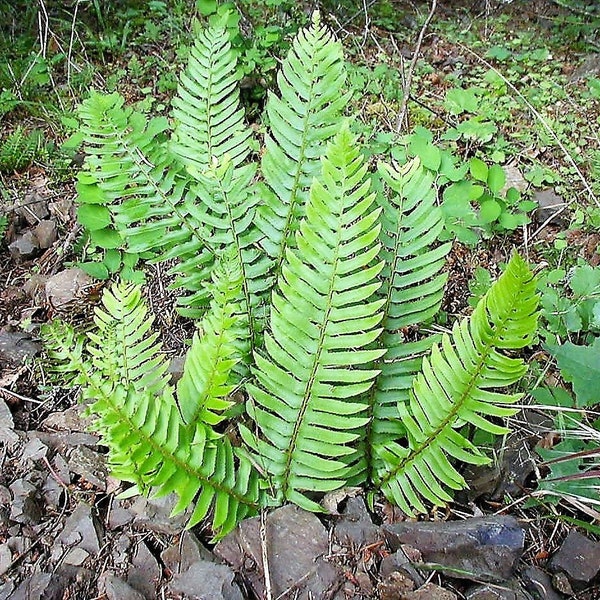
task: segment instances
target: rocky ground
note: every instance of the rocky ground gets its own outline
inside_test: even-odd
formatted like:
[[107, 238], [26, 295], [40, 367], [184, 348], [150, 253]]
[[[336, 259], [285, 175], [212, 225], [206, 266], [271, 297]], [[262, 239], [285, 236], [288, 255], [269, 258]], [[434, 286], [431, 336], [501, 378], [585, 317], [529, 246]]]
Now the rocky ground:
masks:
[[[357, 598], [454, 600], [599, 598], [600, 544], [533, 509], [521, 509], [520, 503], [536, 477], [532, 448], [550, 432], [551, 422], [524, 416], [519, 430], [504, 445], [503, 459], [493, 468], [469, 473], [470, 491], [447, 512], [433, 514], [434, 522], [412, 522], [378, 497], [370, 512], [356, 489], [345, 490], [324, 499], [329, 514], [318, 516], [289, 505], [247, 521], [215, 546], [201, 528], [185, 531], [186, 515], [169, 518], [174, 499], [119, 498], [120, 483], [108, 475], [103, 449], [87, 430], [86, 418], [73, 393], [45, 383], [36, 326], [27, 327], [28, 319], [35, 324], [59, 314], [85, 320], [97, 297], [98, 289], [87, 275], [75, 268], [64, 268], [60, 248], [67, 248], [76, 226], [68, 200], [37, 190], [19, 218], [13, 221], [13, 242], [2, 252], [3, 274], [7, 282], [1, 292], [3, 326], [0, 332], [0, 461], [0, 600], [143, 599], [336, 599]], [[502, 500], [508, 496], [516, 501], [505, 510]]]
[[[50, 181], [42, 168], [33, 167], [24, 173], [10, 175], [10, 225], [0, 250], [0, 600], [30, 600], [257, 599], [262, 600], [379, 598], [383, 600], [600, 599], [600, 544], [575, 526], [586, 506], [575, 507], [565, 520], [556, 518], [555, 508], [525, 505], [540, 475], [534, 447], [549, 442], [553, 427], [543, 414], [519, 414], [512, 427], [517, 432], [503, 443], [499, 461], [491, 468], [466, 473], [471, 489], [446, 511], [432, 511], [430, 521], [411, 521], [377, 496], [368, 510], [366, 499], [352, 488], [325, 498], [326, 513], [317, 516], [289, 505], [249, 520], [215, 545], [202, 527], [185, 530], [186, 514], [171, 519], [172, 499], [119, 498], [122, 487], [107, 471], [104, 450], [87, 428], [86, 418], [74, 392], [50, 384], [40, 358], [39, 325], [58, 315], [86, 323], [103, 286], [78, 269], [67, 266], [75, 257], [80, 228], [75, 218], [73, 182]], [[447, 310], [456, 313], [465, 308], [474, 265], [488, 266], [507, 256], [496, 246], [472, 252], [457, 246], [452, 256]], [[160, 327], [166, 313], [164, 344], [176, 360], [192, 328], [169, 309], [165, 283], [159, 272], [150, 295]], [[550, 239], [565, 226], [565, 201], [550, 188], [535, 193], [540, 206], [533, 229]], [[593, 265], [598, 259], [599, 234], [569, 230], [566, 241]], [[598, 54], [580, 67], [600, 73]], [[527, 187], [527, 183], [516, 168], [510, 185]]]

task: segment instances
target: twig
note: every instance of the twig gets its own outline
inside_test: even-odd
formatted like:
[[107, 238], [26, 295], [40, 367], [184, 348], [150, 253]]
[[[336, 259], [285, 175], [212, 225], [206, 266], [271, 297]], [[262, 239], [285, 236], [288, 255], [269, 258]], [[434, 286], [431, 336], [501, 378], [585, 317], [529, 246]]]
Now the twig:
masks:
[[273, 600], [269, 565], [266, 534], [266, 523], [265, 510], [262, 510], [260, 514], [260, 534], [261, 552], [265, 585], [265, 600]]
[[396, 124], [396, 131], [399, 133], [405, 120], [413, 75], [420, 52], [425, 33], [434, 14], [437, 6], [437, 0], [432, 0], [430, 11], [420, 31], [412, 58], [412, 59], [407, 72], [403, 88], [403, 97], [399, 113]]
[[503, 74], [484, 58], [459, 42], [456, 44], [476, 58], [489, 69], [493, 70], [502, 80], [506, 85], [512, 89], [555, 141], [559, 148], [561, 149], [567, 160], [575, 170], [585, 189], [592, 201], [600, 208], [600, 202], [589, 185], [575, 161], [556, 133], [548, 123], [545, 118], [527, 99], [512, 82], [509, 81]]

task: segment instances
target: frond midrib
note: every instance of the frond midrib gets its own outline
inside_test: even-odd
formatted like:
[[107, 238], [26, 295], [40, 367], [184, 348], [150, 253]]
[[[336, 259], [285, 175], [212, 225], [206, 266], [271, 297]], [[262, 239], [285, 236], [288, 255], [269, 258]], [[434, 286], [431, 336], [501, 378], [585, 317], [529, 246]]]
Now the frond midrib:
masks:
[[[455, 419], [459, 411], [468, 399], [470, 395], [471, 390], [476, 387], [477, 381], [480, 377], [488, 357], [495, 347], [496, 343], [501, 337], [503, 333], [507, 328], [507, 324], [510, 319], [512, 310], [507, 310], [505, 318], [497, 325], [496, 330], [483, 352], [478, 353], [477, 367], [474, 371], [464, 392], [445, 417], [429, 436], [422, 442], [420, 446], [414, 449], [405, 457], [392, 469], [388, 471], [384, 477], [378, 479], [378, 483], [381, 488], [385, 485], [399, 473], [407, 469], [409, 464], [415, 461], [420, 455], [424, 453], [427, 449]], [[487, 319], [487, 303], [483, 308], [486, 313]]]
[[315, 382], [317, 372], [320, 365], [320, 357], [323, 351], [327, 325], [332, 308], [332, 303], [339, 259], [339, 251], [341, 240], [342, 227], [340, 222], [344, 211], [344, 203], [340, 201], [340, 211], [338, 215], [338, 227], [336, 233], [336, 239], [334, 256], [332, 262], [332, 274], [329, 283], [329, 287], [327, 295], [327, 306], [322, 318], [317, 349], [313, 357], [313, 363], [310, 375], [308, 379], [301, 405], [291, 436], [289, 450], [285, 453], [286, 458], [283, 476], [283, 489], [284, 497], [287, 497], [287, 493], [289, 486], [290, 473], [292, 468], [293, 458], [301, 428], [310, 402], [311, 391]]

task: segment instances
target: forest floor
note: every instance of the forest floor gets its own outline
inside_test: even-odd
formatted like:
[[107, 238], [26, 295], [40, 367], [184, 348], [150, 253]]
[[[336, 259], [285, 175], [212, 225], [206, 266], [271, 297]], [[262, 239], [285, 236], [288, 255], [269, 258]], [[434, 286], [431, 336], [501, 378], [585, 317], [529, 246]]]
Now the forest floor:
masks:
[[[464, 598], [600, 598], [600, 479], [596, 465], [600, 436], [598, 402], [579, 403], [547, 346], [565, 341], [589, 349], [600, 332], [600, 16], [591, 3], [575, 3], [577, 10], [567, 10], [555, 2], [440, 2], [427, 26], [414, 67], [411, 62], [430, 3], [386, 1], [323, 7], [324, 18], [346, 48], [355, 129], [371, 148], [400, 160], [411, 153], [430, 160], [422, 140], [433, 141], [474, 172], [473, 158], [503, 166], [507, 181], [497, 199], [511, 186], [520, 194], [504, 200], [493, 220], [448, 212], [453, 243], [442, 327], [469, 312], [516, 246], [541, 274], [542, 307], [540, 342], [527, 357], [531, 367], [523, 391], [544, 388], [534, 399], [526, 394], [521, 411], [508, 423], [513, 433], [495, 447], [493, 465], [464, 473], [470, 488], [446, 509], [436, 509], [407, 533], [405, 517], [379, 497], [370, 513], [355, 489], [329, 499], [332, 515], [318, 517], [287, 507], [248, 522], [215, 551], [202, 527], [183, 532], [185, 517], [169, 518], [172, 500], [119, 499], [120, 483], [107, 472], [105, 454], [77, 402], [77, 394], [49, 380], [39, 337], [40, 326], [58, 315], [88, 323], [104, 284], [75, 266], [93, 261], [77, 221], [75, 179], [84, 158], [77, 146], [75, 108], [91, 88], [121, 92], [131, 104], [152, 114], [167, 114], [184, 53], [177, 49], [190, 40], [194, 2], [115, 3], [112, 9], [76, 3], [79, 13], [49, 5], [5, 8], [0, 0], [0, 30], [0, 196], [3, 235], [0, 246], [0, 600], [28, 598], [68, 599], [117, 598]], [[255, 73], [245, 78], [244, 100], [250, 121], [261, 111], [267, 86], [273, 82], [274, 55], [293, 29], [281, 15], [273, 25], [278, 41], [271, 46], [264, 29], [256, 27], [256, 3], [242, 1], [242, 32], [258, 36], [246, 64], [254, 61]], [[148, 267], [147, 294], [168, 355], [179, 358], [195, 326], [176, 314], [164, 267]], [[408, 73], [412, 78], [405, 120], [399, 121]], [[576, 465], [546, 462], [571, 451]], [[589, 367], [587, 386], [599, 380], [598, 361]], [[577, 410], [577, 425], [565, 425], [565, 415]], [[273, 15], [285, 4], [272, 2]]]

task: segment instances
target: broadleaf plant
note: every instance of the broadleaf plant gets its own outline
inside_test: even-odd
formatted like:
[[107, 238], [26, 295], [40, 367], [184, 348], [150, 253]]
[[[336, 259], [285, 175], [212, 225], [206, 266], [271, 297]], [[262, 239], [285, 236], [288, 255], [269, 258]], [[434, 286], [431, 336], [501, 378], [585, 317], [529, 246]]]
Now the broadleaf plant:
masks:
[[207, 518], [217, 539], [245, 516], [289, 500], [309, 510], [319, 510], [322, 493], [353, 484], [378, 489], [408, 513], [450, 501], [452, 491], [466, 486], [459, 465], [489, 460], [468, 438], [469, 428], [501, 435], [518, 394], [499, 391], [518, 382], [527, 366], [512, 353], [529, 344], [536, 329], [538, 300], [533, 276], [518, 254], [471, 314], [446, 334], [426, 333], [441, 305], [446, 279], [443, 266], [451, 244], [439, 242], [444, 225], [432, 175], [415, 159], [402, 165], [379, 162], [376, 175], [343, 114], [347, 106], [342, 48], [315, 14], [311, 25], [297, 36], [278, 76], [278, 90], [269, 93], [265, 113], [267, 128], [261, 162], [252, 162], [255, 142], [240, 107], [235, 60], [226, 29], [210, 27], [198, 36], [174, 103], [172, 135], [165, 120], [149, 120], [125, 108], [121, 96], [93, 93], [79, 110], [88, 157], [79, 188], [79, 207], [101, 204], [119, 241], [119, 253], [171, 264], [181, 312], [199, 321], [188, 351], [183, 375], [175, 387], [167, 378], [167, 365], [138, 283], [121, 282], [108, 288], [96, 313], [95, 328], [84, 335], [61, 323], [46, 328], [47, 350], [61, 379], [81, 386], [115, 475], [134, 484], [135, 492], [179, 495], [176, 512], [192, 506], [190, 525]]

